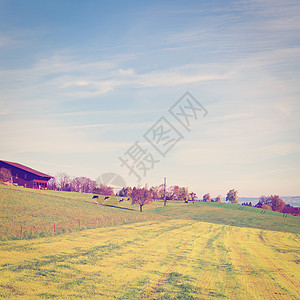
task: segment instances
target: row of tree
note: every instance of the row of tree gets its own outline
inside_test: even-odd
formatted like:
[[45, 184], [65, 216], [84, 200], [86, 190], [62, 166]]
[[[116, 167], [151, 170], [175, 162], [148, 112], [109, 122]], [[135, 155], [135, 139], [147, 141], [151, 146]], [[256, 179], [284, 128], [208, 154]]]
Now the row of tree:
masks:
[[[155, 186], [148, 188], [146, 185], [145, 189], [149, 190], [153, 199], [163, 199], [170, 200], [187, 201], [191, 200], [194, 201], [197, 197], [195, 193], [193, 192], [190, 193], [186, 187], [172, 186], [171, 186], [167, 188], [162, 184], [163, 185]], [[118, 196], [125, 197], [131, 197], [133, 190], [138, 188], [124, 187], [119, 191]]]
[[54, 190], [67, 191], [87, 193], [92, 193], [106, 195], [110, 195], [108, 196], [114, 195], [114, 190], [112, 187], [108, 187], [103, 185], [97, 186], [96, 182], [86, 177], [79, 177], [71, 178], [68, 174], [64, 173], [59, 173], [56, 177], [49, 180], [48, 183], [47, 188], [50, 190]]
[[190, 193], [186, 187], [172, 186], [167, 189], [163, 184], [159, 186], [149, 188], [145, 187], [132, 187], [134, 188], [128, 187], [124, 188], [119, 192], [119, 196], [131, 197], [132, 201], [132, 204], [139, 204], [141, 213], [143, 210], [143, 206], [156, 200], [157, 199], [161, 199], [165, 200], [164, 204], [166, 207], [167, 200], [184, 201], [187, 203], [190, 200], [195, 201], [197, 195], [193, 192]]
[[[165, 199], [165, 206], [167, 200], [187, 201], [194, 201], [197, 197], [194, 192], [189, 192], [186, 187], [173, 186], [166, 188], [163, 184], [161, 185], [152, 187], [148, 189], [147, 187], [142, 188], [140, 187], [125, 187], [121, 189], [117, 195], [123, 197], [131, 197], [133, 204], [139, 203], [141, 212], [144, 205], [156, 199]], [[97, 186], [96, 182], [86, 177], [79, 177], [71, 178], [67, 173], [60, 173], [55, 177], [48, 181], [48, 189], [53, 190], [70, 191], [74, 192], [91, 193], [106, 195], [110, 196], [114, 195], [114, 188], [102, 185]], [[285, 206], [285, 202], [276, 195], [271, 195], [269, 196], [260, 196], [259, 208], [281, 212]], [[1, 167], [0, 172], [0, 181], [6, 182], [10, 180], [12, 176], [10, 170]], [[238, 204], [238, 192], [233, 189], [227, 193], [226, 200], [234, 204]], [[222, 197], [220, 194], [213, 200], [208, 192], [203, 197], [203, 201], [208, 202], [222, 202]], [[243, 205], [252, 206], [251, 202], [249, 203], [243, 203]]]
[[[125, 187], [121, 189], [117, 195], [123, 197], [130, 197], [134, 203], [142, 203], [141, 210], [143, 205], [148, 204], [151, 198], [153, 201], [156, 199], [175, 200], [188, 202], [189, 201], [194, 201], [197, 197], [194, 192], [189, 192], [186, 187], [172, 186], [167, 188], [167, 190], [163, 184], [158, 186], [154, 186], [148, 189], [147, 187], [142, 188], [138, 187], [130, 188], [132, 187]], [[114, 188], [102, 185], [97, 186], [96, 182], [86, 177], [79, 177], [71, 178], [67, 173], [60, 173], [55, 177], [48, 181], [48, 189], [52, 189], [64, 191], [68, 191], [88, 193], [93, 193], [105, 195], [114, 195]], [[276, 195], [272, 195], [268, 196], [260, 196], [260, 208], [281, 212], [285, 205], [285, 202]], [[238, 204], [238, 192], [232, 188], [227, 194], [226, 201], [234, 204]], [[222, 197], [220, 194], [213, 200], [208, 192], [203, 197], [203, 201], [208, 202], [222, 202]], [[2, 180], [6, 180], [10, 179], [11, 175], [6, 169], [0, 169], [0, 176]], [[145, 200], [141, 200], [143, 196]], [[243, 205], [251, 205], [249, 203]]]
[[[234, 204], [238, 204], [238, 192], [235, 190], [233, 189], [228, 192], [226, 197], [226, 201], [230, 201], [229, 202]], [[219, 195], [214, 199], [212, 199], [209, 193], [205, 193], [207, 194], [203, 195], [203, 201], [206, 202], [222, 202], [222, 197], [223, 196]]]

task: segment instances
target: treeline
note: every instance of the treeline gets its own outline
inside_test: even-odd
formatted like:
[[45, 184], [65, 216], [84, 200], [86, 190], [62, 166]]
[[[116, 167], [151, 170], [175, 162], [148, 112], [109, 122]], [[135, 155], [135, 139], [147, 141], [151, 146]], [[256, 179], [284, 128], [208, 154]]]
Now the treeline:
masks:
[[[162, 184], [162, 185], [157, 186], [153, 186], [149, 188], [147, 186], [142, 189], [148, 190], [150, 194], [153, 199], [164, 199], [168, 200], [187, 201], [194, 201], [197, 197], [195, 193], [193, 192], [189, 192], [188, 188], [184, 187], [175, 186], [171, 186], [167, 188]], [[134, 190], [135, 189], [141, 189], [141, 187], [124, 187], [119, 191], [118, 196], [125, 197], [131, 197]]]
[[102, 195], [106, 195], [110, 196], [114, 195], [114, 188], [103, 185], [97, 186], [96, 182], [86, 177], [77, 177], [71, 178], [68, 174], [64, 173], [60, 173], [55, 177], [53, 178], [48, 181], [47, 188], [50, 190], [69, 191], [74, 192], [89, 193], [93, 193]]
[[132, 200], [132, 204], [138, 204], [140, 207], [140, 212], [144, 211], [143, 210], [143, 206], [156, 200], [164, 200], [164, 206], [166, 206], [167, 200], [180, 201], [185, 201], [186, 204], [189, 201], [195, 201], [197, 195], [193, 192], [189, 192], [187, 187], [172, 186], [166, 189], [165, 185], [159, 185], [161, 186], [156, 186], [148, 188], [147, 186], [143, 187], [125, 187], [121, 189], [118, 195], [122, 197], [130, 197]]
[[[233, 204], [238, 204], [238, 192], [236, 190], [232, 189], [227, 193], [226, 200], [227, 201]], [[210, 193], [207, 193], [203, 195], [203, 200], [201, 201], [208, 202], [222, 202], [222, 196], [220, 195], [218, 195], [215, 199], [211, 198]]]
[[64, 173], [59, 173], [57, 176], [48, 181], [47, 189], [51, 190], [68, 191], [74, 192], [91, 193], [112, 196], [114, 195], [122, 197], [131, 197], [134, 190], [141, 189], [147, 190], [151, 196], [151, 199], [163, 199], [167, 200], [190, 201], [194, 201], [197, 197], [194, 192], [189, 192], [188, 188], [185, 187], [173, 186], [166, 188], [163, 184], [159, 186], [153, 186], [149, 188], [146, 186], [142, 188], [140, 187], [123, 187], [119, 192], [115, 193], [114, 188], [109, 186], [101, 185], [100, 186], [94, 181], [89, 178], [85, 177], [77, 177], [71, 178], [68, 174]]

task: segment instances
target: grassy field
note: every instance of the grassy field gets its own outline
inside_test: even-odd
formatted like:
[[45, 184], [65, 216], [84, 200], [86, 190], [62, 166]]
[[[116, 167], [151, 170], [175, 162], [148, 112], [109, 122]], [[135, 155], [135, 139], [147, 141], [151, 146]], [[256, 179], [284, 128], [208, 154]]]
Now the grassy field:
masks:
[[[155, 213], [142, 214], [137, 213], [137, 207], [131, 205], [130, 201], [122, 206], [115, 207], [119, 204], [119, 197], [111, 197], [107, 200], [104, 200], [104, 196], [99, 195], [99, 199], [93, 200], [91, 194], [26, 189], [21, 187], [8, 187], [4, 185], [0, 185], [0, 240], [40, 237], [54, 234], [54, 225], [56, 234], [75, 231], [90, 228], [103, 227], [142, 221], [157, 220], [164, 220], [168, 218]], [[99, 203], [97, 206], [95, 200]]]
[[262, 215], [262, 209], [224, 203], [210, 203], [200, 202], [185, 204], [181, 202], [169, 202], [166, 208], [160, 200], [144, 207], [145, 212], [140, 215], [138, 206], [132, 206], [130, 201], [119, 202], [120, 197], [111, 197], [107, 201], [100, 195], [96, 200], [99, 204], [95, 204], [91, 194], [27, 189], [20, 187], [8, 187], [0, 184], [0, 240], [40, 237], [92, 228], [112, 226], [142, 221], [163, 220], [177, 218], [184, 218], [213, 223], [244, 227], [256, 228], [296, 233], [300, 231], [299, 217], [290, 216], [284, 219], [281, 213], [267, 211]]
[[226, 203], [210, 203], [201, 202], [187, 205], [173, 203], [169, 203], [167, 207], [161, 207], [161, 206], [150, 209], [151, 212], [157, 212], [159, 215], [173, 217], [190, 219], [218, 224], [224, 224], [234, 226], [255, 228], [295, 233], [300, 233], [300, 218], [292, 215], [283, 215], [282, 213], [264, 210], [257, 208], [232, 204]]
[[30, 240], [9, 241], [1, 243], [0, 254], [1, 266], [0, 293], [2, 297], [25, 298], [86, 298], [90, 297], [108, 299], [204, 299], [218, 298], [239, 299], [299, 299], [300, 283], [299, 265], [300, 261], [299, 244], [299, 234], [286, 233], [213, 224], [191, 220], [177, 220], [148, 222], [124, 225], [110, 228], [96, 229], [53, 237]]
[[[290, 216], [284, 219], [280, 213], [270, 212], [262, 215], [260, 209], [220, 203], [199, 203], [191, 204], [168, 202], [168, 207], [163, 207], [163, 202], [157, 201], [145, 208], [145, 212], [139, 214], [139, 207], [131, 205], [129, 201], [121, 202], [115, 197], [105, 201], [102, 197], [97, 201], [103, 205], [94, 205], [90, 194], [83, 194], [15, 188], [11, 189], [0, 185], [1, 225], [0, 230], [2, 237], [0, 244], [0, 297], [18, 299], [45, 299], [49, 298], [66, 299], [80, 298], [115, 299], [300, 299], [300, 218]], [[42, 238], [38, 231], [20, 235], [18, 224], [29, 228], [33, 224], [45, 234]], [[74, 223], [74, 229], [53, 233], [53, 223], [62, 224], [61, 229]], [[95, 229], [90, 229], [93, 225], [89, 225], [88, 220], [99, 220]], [[78, 219], [82, 220], [82, 227], [78, 228]], [[46, 224], [51, 225], [49, 232]], [[14, 225], [18, 231], [13, 231]]]

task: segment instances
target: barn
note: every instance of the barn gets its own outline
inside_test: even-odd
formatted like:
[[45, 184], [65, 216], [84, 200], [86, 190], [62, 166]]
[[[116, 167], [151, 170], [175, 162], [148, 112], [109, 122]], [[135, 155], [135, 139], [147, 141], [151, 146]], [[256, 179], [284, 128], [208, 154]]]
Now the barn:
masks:
[[17, 185], [22, 186], [29, 188], [40, 189], [47, 189], [47, 182], [53, 177], [44, 173], [38, 171], [18, 163], [1, 160], [0, 161], [0, 169], [4, 168], [5, 169], [9, 170], [11, 174], [11, 179], [12, 183]]

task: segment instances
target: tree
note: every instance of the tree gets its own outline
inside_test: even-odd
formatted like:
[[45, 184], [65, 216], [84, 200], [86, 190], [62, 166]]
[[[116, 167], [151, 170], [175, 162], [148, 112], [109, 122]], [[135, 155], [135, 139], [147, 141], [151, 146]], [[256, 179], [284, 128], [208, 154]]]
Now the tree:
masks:
[[262, 196], [260, 197], [260, 201], [261, 203], [266, 205], [271, 206], [272, 210], [275, 211], [281, 212], [283, 209], [285, 205], [285, 202], [281, 199], [280, 199], [278, 195], [272, 195], [268, 196]]
[[73, 179], [72, 179], [70, 183], [70, 190], [76, 192], [89, 193], [93, 192], [94, 188], [96, 187], [96, 183], [90, 179], [85, 177], [77, 177]]
[[119, 191], [118, 195], [122, 197], [130, 197], [132, 192], [132, 188], [130, 187], [124, 187]]
[[166, 192], [166, 199], [169, 200], [179, 200], [179, 186], [172, 186], [168, 188]]
[[206, 202], [211, 202], [211, 197], [209, 193], [205, 193], [207, 194], [203, 195], [203, 201]]
[[56, 180], [55, 178], [51, 178], [48, 182], [47, 185], [47, 189], [50, 190], [55, 190], [57, 189], [57, 185]]
[[0, 181], [6, 182], [7, 181], [11, 180], [12, 176], [12, 175], [10, 170], [5, 168], [1, 168], [0, 171]]
[[153, 198], [150, 191], [146, 188], [138, 188], [134, 187], [131, 194], [132, 203], [133, 205], [136, 204], [140, 205], [140, 212], [144, 211], [142, 210], [143, 206], [153, 201]]
[[114, 191], [113, 187], [109, 187], [102, 184], [100, 186], [93, 189], [93, 193], [103, 195], [112, 196], [114, 195]]
[[219, 195], [215, 198], [215, 202], [222, 202], [222, 197], [223, 196]]
[[187, 204], [190, 199], [191, 201], [191, 196], [187, 188], [183, 187], [180, 187], [178, 193], [178, 200], [183, 201], [185, 201]]
[[238, 204], [238, 194], [237, 196], [238, 192], [235, 190], [234, 189], [230, 190], [227, 194], [226, 201], [228, 201], [233, 204]]
[[157, 199], [162, 199], [164, 195], [163, 190], [161, 192], [160, 186], [154, 186], [156, 187], [151, 187], [150, 190], [152, 197], [154, 200], [155, 201]]
[[196, 193], [192, 192], [190, 193], [190, 197], [193, 202], [193, 204], [194, 204], [197, 197]]
[[70, 191], [70, 185], [71, 179], [69, 175], [65, 173], [60, 173], [56, 176], [55, 180], [56, 179], [58, 189], [62, 191]]

